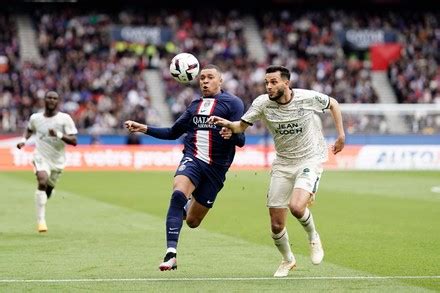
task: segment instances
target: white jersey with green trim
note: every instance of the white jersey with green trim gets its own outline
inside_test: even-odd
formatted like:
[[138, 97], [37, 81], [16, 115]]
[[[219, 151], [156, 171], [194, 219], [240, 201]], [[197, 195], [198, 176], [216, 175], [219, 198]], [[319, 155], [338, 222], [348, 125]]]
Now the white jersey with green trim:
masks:
[[253, 102], [250, 108], [242, 117], [242, 121], [251, 124], [258, 120], [262, 120], [266, 125], [273, 137], [277, 156], [278, 162], [295, 163], [310, 160], [318, 162], [325, 162], [328, 157], [326, 143], [321, 128], [320, 121], [316, 119], [316, 112], [322, 112], [329, 107], [330, 101], [330, 97], [324, 94], [315, 91], [302, 89], [292, 89], [293, 97], [289, 103], [285, 104], [281, 104], [270, 100], [267, 94], [259, 95]]
[[35, 136], [35, 145], [36, 145], [34, 153], [42, 157], [53, 167], [59, 169], [63, 169], [65, 165], [65, 142], [58, 138], [57, 137], [49, 136], [49, 129], [62, 132], [64, 134], [77, 134], [77, 130], [71, 117], [68, 113], [59, 112], [55, 115], [51, 117], [46, 117], [43, 112], [31, 114], [28, 127]]

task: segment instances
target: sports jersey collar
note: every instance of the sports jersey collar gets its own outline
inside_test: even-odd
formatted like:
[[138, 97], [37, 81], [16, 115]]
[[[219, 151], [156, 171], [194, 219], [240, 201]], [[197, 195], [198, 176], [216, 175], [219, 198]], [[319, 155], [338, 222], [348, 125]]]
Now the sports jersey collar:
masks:
[[51, 116], [47, 116], [45, 111], [43, 112], [43, 116], [47, 118], [51, 118], [57, 116], [59, 112], [58, 110]]

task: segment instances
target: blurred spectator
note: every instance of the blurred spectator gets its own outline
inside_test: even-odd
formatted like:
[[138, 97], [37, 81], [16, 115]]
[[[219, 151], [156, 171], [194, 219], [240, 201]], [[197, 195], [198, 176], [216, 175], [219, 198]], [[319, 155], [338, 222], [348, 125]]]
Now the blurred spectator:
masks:
[[[370, 65], [367, 54], [348, 50], [338, 41], [337, 32], [344, 29], [391, 29], [398, 34], [399, 41], [405, 44], [405, 51], [402, 58], [390, 67], [390, 77], [400, 102], [423, 103], [440, 103], [440, 70], [438, 66], [440, 37], [439, 13], [393, 13], [339, 11], [287, 10], [281, 11], [273, 10], [255, 14], [269, 59], [260, 64], [251, 59], [245, 44], [243, 14], [239, 11], [204, 10], [148, 11], [137, 9], [108, 12], [67, 8], [60, 10], [36, 10], [33, 15], [38, 35], [38, 45], [43, 58], [43, 64], [19, 63], [17, 29], [15, 23], [8, 14], [0, 13], [0, 130], [10, 132], [25, 127], [24, 123], [32, 112], [42, 109], [42, 98], [47, 90], [55, 90], [61, 93], [63, 100], [62, 110], [71, 114], [82, 133], [96, 134], [122, 132], [122, 122], [128, 118], [150, 124], [161, 124], [160, 113], [151, 106], [151, 99], [143, 74], [143, 69], [154, 68], [161, 70], [166, 91], [166, 99], [175, 120], [192, 100], [200, 95], [197, 85], [184, 86], [174, 81], [169, 75], [168, 62], [178, 52], [192, 52], [202, 64], [215, 63], [224, 71], [224, 89], [242, 97], [247, 109], [255, 97], [264, 92], [264, 68], [269, 64], [282, 64], [292, 70], [292, 86], [317, 90], [336, 98], [343, 103], [377, 103], [377, 97], [372, 87]], [[171, 31], [172, 38], [163, 44], [112, 42], [108, 31], [114, 25], [165, 27]], [[350, 117], [353, 131], [369, 131], [374, 128], [383, 133], [390, 131], [383, 117]], [[411, 129], [428, 133], [439, 129], [439, 118], [428, 119], [419, 118]], [[248, 133], [264, 133], [264, 127], [257, 123]]]
[[126, 144], [129, 145], [137, 145], [141, 144], [141, 140], [139, 136], [140, 135], [138, 135], [134, 133], [130, 133], [127, 137]]

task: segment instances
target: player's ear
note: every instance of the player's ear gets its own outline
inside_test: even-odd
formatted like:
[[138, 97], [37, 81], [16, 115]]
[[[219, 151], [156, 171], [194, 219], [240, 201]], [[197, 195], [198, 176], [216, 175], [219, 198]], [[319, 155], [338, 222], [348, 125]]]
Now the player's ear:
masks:
[[220, 84], [224, 83], [223, 82], [223, 76], [221, 72], [217, 70], [217, 74]]

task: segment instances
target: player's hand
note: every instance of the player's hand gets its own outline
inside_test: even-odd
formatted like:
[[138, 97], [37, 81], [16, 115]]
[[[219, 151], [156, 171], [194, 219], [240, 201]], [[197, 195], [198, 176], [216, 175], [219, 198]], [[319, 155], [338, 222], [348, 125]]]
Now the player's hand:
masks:
[[61, 140], [63, 137], [63, 133], [60, 131], [58, 131], [54, 129], [49, 129], [48, 132], [49, 136], [54, 137], [56, 137]]
[[230, 122], [229, 120], [216, 116], [210, 116], [207, 121], [208, 123], [216, 125], [223, 127], [227, 127]]
[[53, 129], [48, 129], [48, 132], [49, 136], [53, 137], [57, 137], [55, 136], [57, 135], [55, 130]]
[[333, 146], [332, 145], [332, 150], [333, 154], [336, 154], [340, 152], [344, 148], [345, 142], [345, 137], [340, 137], [342, 136], [338, 137]]
[[233, 134], [231, 129], [224, 127], [222, 127], [220, 131], [221, 132], [219, 132], [223, 139], [229, 140], [232, 136], [232, 134]]
[[147, 125], [136, 122], [131, 120], [128, 120], [124, 122], [124, 126], [128, 129], [128, 131], [132, 133], [137, 132], [141, 132], [146, 133], [147, 129], [148, 129]]

